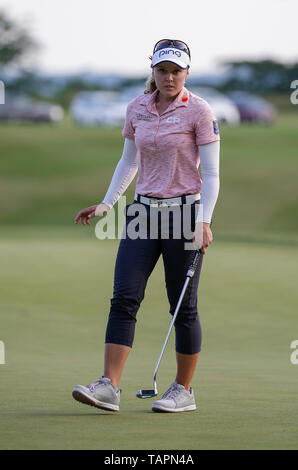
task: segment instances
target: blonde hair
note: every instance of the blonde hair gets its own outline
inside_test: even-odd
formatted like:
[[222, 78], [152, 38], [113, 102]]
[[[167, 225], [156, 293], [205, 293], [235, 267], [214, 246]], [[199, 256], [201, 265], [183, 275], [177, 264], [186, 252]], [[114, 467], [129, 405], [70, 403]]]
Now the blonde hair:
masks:
[[153, 72], [148, 78], [146, 82], [146, 88], [144, 92], [144, 94], [146, 94], [148, 93], [152, 94], [157, 88], [154, 77], [153, 76]]

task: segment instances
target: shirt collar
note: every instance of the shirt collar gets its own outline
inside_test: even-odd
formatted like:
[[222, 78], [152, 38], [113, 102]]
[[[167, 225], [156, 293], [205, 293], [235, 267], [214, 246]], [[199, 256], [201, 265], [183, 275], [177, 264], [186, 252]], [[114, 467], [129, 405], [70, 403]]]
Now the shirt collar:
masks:
[[[165, 112], [168, 112], [173, 110], [181, 106], [187, 107], [188, 106], [189, 98], [189, 91], [184, 87], [183, 87], [179, 94], [166, 110]], [[155, 104], [156, 98], [159, 92], [160, 91], [156, 90], [150, 95], [149, 96], [149, 100], [143, 100], [142, 104], [146, 104], [148, 111], [154, 114], [157, 114], [156, 108]], [[146, 97], [149, 95], [145, 95]]]

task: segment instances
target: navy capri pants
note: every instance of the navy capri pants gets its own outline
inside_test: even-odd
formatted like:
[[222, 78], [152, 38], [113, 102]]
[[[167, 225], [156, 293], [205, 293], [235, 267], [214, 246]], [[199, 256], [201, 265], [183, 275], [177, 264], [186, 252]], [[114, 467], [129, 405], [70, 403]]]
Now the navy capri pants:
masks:
[[[194, 231], [199, 201], [194, 202], [193, 204], [177, 206], [170, 209], [164, 207], [158, 208], [134, 202], [125, 208], [126, 214], [124, 230], [119, 246], [116, 261], [114, 279], [114, 287], [106, 333], [105, 342], [124, 345], [132, 347], [135, 332], [136, 316], [145, 294], [146, 284], [161, 254], [163, 259], [166, 289], [170, 307], [169, 311], [173, 315], [185, 281], [188, 268], [192, 260], [194, 251], [185, 248], [185, 243], [190, 243], [193, 237], [189, 234]], [[175, 339], [176, 351], [183, 354], [195, 354], [201, 350], [202, 335], [200, 321], [197, 309], [197, 293], [202, 263], [204, 255], [202, 255], [196, 271], [189, 284], [175, 322]], [[188, 229], [185, 228], [188, 223]]]

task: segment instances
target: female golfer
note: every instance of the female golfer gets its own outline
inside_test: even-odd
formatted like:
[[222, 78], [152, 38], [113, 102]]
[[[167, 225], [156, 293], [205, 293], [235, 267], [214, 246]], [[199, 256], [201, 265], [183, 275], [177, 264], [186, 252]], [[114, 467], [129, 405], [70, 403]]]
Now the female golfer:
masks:
[[[152, 57], [152, 75], [147, 83], [147, 90], [128, 104], [125, 124], [122, 134], [125, 138], [123, 153], [104, 199], [101, 203], [79, 211], [74, 222], [90, 225], [89, 220], [96, 216], [101, 216], [111, 209], [138, 173], [134, 203], [126, 207], [126, 236], [121, 239], [116, 260], [113, 295], [106, 332], [105, 345], [104, 375], [87, 386], [77, 385], [73, 390], [73, 397], [80, 402], [108, 410], [119, 411], [120, 393], [118, 386], [124, 365], [133, 343], [137, 312], [143, 299], [147, 281], [161, 254], [163, 259], [167, 293], [172, 315], [178, 301], [195, 248], [201, 248], [203, 256], [212, 241], [210, 225], [219, 189], [219, 131], [216, 119], [207, 102], [187, 90], [184, 85], [189, 73], [191, 55], [188, 47], [183, 41], [163, 39], [156, 43]], [[175, 379], [160, 400], [154, 401], [152, 411], [177, 412], [196, 410], [196, 404], [191, 382], [201, 348], [201, 327], [197, 309], [197, 292], [203, 257], [202, 255], [197, 270], [190, 282], [179, 311], [175, 324], [177, 372]], [[143, 236], [130, 236], [129, 225], [137, 217]], [[191, 225], [191, 238], [185, 236], [185, 216], [189, 212]], [[174, 211], [165, 227], [163, 211]], [[193, 242], [192, 249], [186, 248], [186, 241]], [[201, 179], [198, 169], [199, 163], [201, 167]], [[177, 237], [178, 227], [182, 229]]]

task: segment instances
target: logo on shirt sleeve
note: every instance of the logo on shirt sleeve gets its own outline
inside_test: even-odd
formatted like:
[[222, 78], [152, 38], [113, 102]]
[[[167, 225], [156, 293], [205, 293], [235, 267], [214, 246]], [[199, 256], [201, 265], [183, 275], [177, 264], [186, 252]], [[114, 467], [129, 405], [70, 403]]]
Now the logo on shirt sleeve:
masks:
[[219, 127], [218, 122], [217, 120], [213, 120], [213, 129], [215, 134], [219, 134]]

